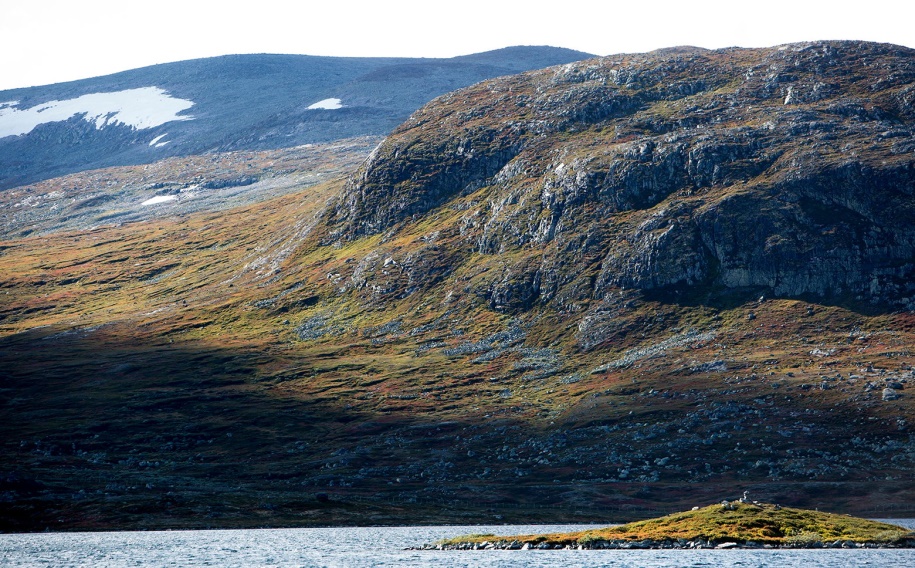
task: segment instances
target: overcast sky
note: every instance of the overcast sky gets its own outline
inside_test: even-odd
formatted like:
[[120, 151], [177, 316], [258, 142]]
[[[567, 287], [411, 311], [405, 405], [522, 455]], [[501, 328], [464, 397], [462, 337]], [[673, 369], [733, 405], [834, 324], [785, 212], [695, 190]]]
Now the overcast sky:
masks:
[[710, 48], [733, 46], [754, 47], [817, 39], [856, 39], [895, 43], [915, 48], [915, 3], [910, 0], [872, 0], [859, 2], [786, 0], [731, 1], [572, 0], [536, 1], [463, 0], [443, 3], [408, 0], [377, 0], [373, 2], [334, 0], [250, 0], [245, 2], [181, 0], [40, 0], [35, 2], [3, 0], [0, 6], [0, 89], [39, 85], [101, 75], [157, 63], [236, 53], [293, 53], [314, 55], [444, 57], [473, 53], [513, 45], [554, 45], [602, 55], [644, 51], [676, 45], [693, 45]]

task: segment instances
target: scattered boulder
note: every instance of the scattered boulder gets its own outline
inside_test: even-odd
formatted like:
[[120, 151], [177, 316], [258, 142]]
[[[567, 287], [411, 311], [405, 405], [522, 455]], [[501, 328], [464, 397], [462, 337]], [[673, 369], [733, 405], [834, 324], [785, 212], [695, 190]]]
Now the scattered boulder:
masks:
[[891, 388], [884, 388], [882, 395], [882, 399], [885, 401], [890, 401], [899, 399], [902, 395], [896, 390]]

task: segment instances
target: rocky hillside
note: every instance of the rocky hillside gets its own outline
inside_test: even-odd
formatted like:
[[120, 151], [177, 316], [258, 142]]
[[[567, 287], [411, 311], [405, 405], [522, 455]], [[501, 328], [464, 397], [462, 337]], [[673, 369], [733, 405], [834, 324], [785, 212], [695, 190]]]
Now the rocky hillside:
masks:
[[148, 164], [87, 170], [0, 191], [0, 239], [47, 234], [64, 230], [80, 231], [98, 227], [181, 215], [201, 211], [215, 212], [293, 192], [299, 192], [308, 187], [349, 173], [363, 161], [380, 141], [382, 137], [362, 137], [323, 144], [311, 144], [273, 150], [217, 152], [199, 155], [171, 157]]
[[368, 135], [385, 135], [421, 105], [440, 94], [492, 77], [591, 57], [581, 52], [551, 47], [516, 47], [448, 59], [370, 58], [344, 58], [291, 55], [234, 55], [158, 65], [91, 79], [0, 92], [0, 190], [74, 172], [103, 167], [151, 163], [167, 157], [192, 155], [207, 152], [274, 149]]
[[[915, 515], [913, 244], [913, 51], [868, 43], [821, 42], [768, 49], [708, 51], [683, 49], [596, 59], [492, 80], [440, 97], [412, 115], [360, 167], [341, 177], [219, 212], [185, 210], [186, 216], [4, 238], [0, 250], [0, 530], [151, 528], [509, 521], [621, 521], [738, 497], [744, 490], [767, 502], [882, 518]], [[342, 172], [364, 145], [345, 154], [277, 153], [225, 154], [205, 168], [195, 160], [174, 161], [175, 177], [151, 167], [144, 175], [181, 184], [236, 179], [248, 160], [267, 177], [270, 161], [295, 175]], [[119, 195], [138, 198], [129, 168], [95, 174], [120, 185]]]
[[479, 255], [505, 255], [503, 274], [494, 276], [484, 293], [493, 307], [517, 312], [542, 302], [563, 309], [583, 300], [609, 298], [616, 289], [705, 294], [710, 288], [747, 289], [759, 294], [809, 298], [827, 302], [858, 301], [915, 310], [915, 140], [915, 51], [888, 45], [834, 42], [791, 45], [773, 49], [706, 51], [685, 48], [587, 61], [490, 81], [442, 97], [415, 113], [389, 137], [350, 184], [336, 214], [342, 238], [387, 232], [419, 217], [459, 206], [464, 210], [458, 223], [446, 229], [460, 234], [461, 262]]

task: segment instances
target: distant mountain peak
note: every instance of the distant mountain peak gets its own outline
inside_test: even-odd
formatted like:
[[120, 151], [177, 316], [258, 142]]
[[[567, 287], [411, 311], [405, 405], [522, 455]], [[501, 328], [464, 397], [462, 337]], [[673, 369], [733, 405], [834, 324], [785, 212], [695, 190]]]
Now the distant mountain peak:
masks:
[[[225, 56], [156, 65], [96, 78], [53, 85], [0, 92], [0, 156], [0, 190], [85, 169], [152, 162], [165, 156], [184, 156], [213, 151], [274, 149], [368, 135], [385, 135], [420, 106], [436, 96], [489, 78], [589, 57], [571, 50], [543, 47], [518, 47], [447, 59], [371, 58], [257, 54]], [[169, 144], [149, 146], [150, 136], [135, 136], [134, 129], [151, 129], [154, 136], [162, 134], [155, 129], [168, 122]], [[82, 117], [99, 127], [116, 125], [123, 128], [86, 129], [86, 122], [72, 117]], [[330, 108], [332, 100], [341, 100], [341, 108]], [[193, 104], [193, 119], [184, 113]]]

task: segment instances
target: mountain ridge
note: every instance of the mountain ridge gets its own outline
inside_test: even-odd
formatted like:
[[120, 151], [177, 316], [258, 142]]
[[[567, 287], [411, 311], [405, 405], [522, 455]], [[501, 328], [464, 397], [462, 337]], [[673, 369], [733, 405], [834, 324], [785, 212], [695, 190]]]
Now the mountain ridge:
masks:
[[[558, 266], [573, 263], [579, 272], [589, 269], [577, 259], [584, 227], [597, 241], [584, 244], [583, 254], [602, 257], [594, 295], [611, 286], [662, 291], [716, 283], [727, 288], [750, 288], [770, 294], [836, 299], [866, 290], [855, 299], [913, 309], [915, 237], [903, 219], [915, 214], [911, 197], [915, 179], [912, 138], [911, 82], [915, 76], [912, 49], [852, 42], [824, 42], [755, 50], [671, 51], [599, 59], [493, 80], [444, 96], [418, 111], [382, 143], [348, 186], [335, 213], [346, 239], [383, 232], [491, 186], [462, 229], [470, 249], [483, 254], [551, 250]], [[891, 81], [846, 68], [878, 67]], [[603, 220], [616, 217], [627, 225], [613, 234]], [[558, 292], [534, 287], [520, 293], [528, 298]], [[758, 233], [735, 234], [756, 224]], [[628, 242], [628, 247], [605, 243], [612, 240]]]
[[[150, 87], [163, 89], [176, 98], [196, 103], [188, 112], [196, 118], [140, 131], [128, 127], [92, 129], [77, 117], [62, 123], [47, 123], [29, 135], [0, 138], [0, 190], [90, 168], [147, 163], [163, 157], [190, 155], [210, 151], [274, 149], [360, 136], [386, 134], [413, 110], [437, 95], [489, 77], [592, 56], [561, 48], [527, 46], [450, 59], [350, 58], [296, 55], [232, 55], [156, 65], [105, 76], [52, 85], [0, 91], [0, 102], [15, 102], [19, 108], [35, 108], [50, 101], [68, 101], [87, 94]], [[323, 99], [342, 96], [346, 106], [337, 113], [307, 111], [308, 106]], [[151, 148], [147, 143], [161, 134], [169, 134], [169, 146]], [[413, 70], [407, 77], [383, 71], [405, 66]], [[364, 80], [374, 73], [374, 80]]]

